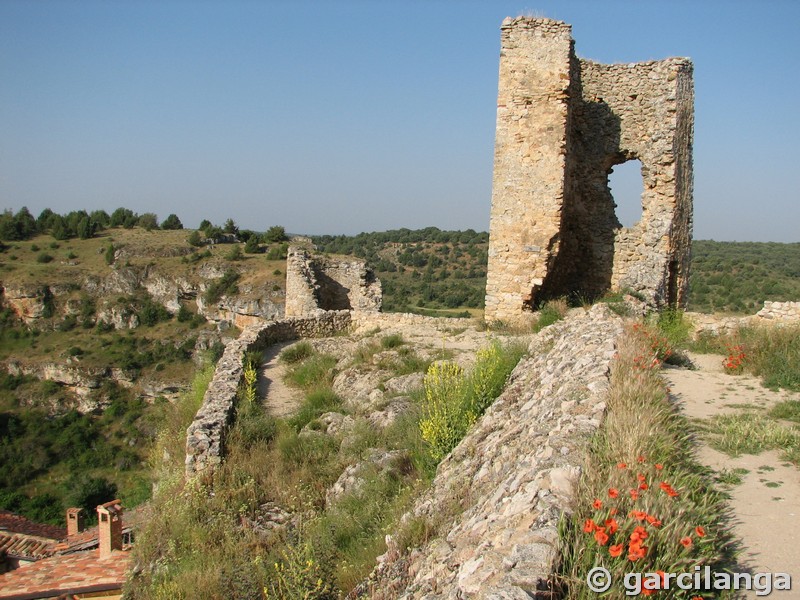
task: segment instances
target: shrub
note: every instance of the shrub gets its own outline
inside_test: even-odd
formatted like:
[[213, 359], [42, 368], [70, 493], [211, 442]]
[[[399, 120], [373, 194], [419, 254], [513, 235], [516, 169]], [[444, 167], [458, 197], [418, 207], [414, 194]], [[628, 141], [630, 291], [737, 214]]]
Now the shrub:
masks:
[[393, 334], [381, 338], [380, 342], [382, 349], [390, 349], [395, 348], [400, 346], [405, 343], [401, 334]]
[[315, 387], [329, 385], [333, 379], [333, 369], [337, 362], [336, 358], [327, 354], [315, 354], [291, 367], [286, 376], [287, 379], [291, 384], [304, 389], [311, 389]]
[[419, 427], [423, 439], [429, 444], [431, 456], [437, 463], [458, 444], [468, 430], [502, 391], [511, 372], [523, 354], [523, 347], [516, 345], [502, 346], [497, 342], [477, 353], [475, 365], [467, 377], [457, 365], [447, 362], [439, 362], [431, 365], [424, 379], [425, 398]]
[[546, 327], [564, 318], [566, 314], [568, 307], [566, 300], [562, 299], [550, 300], [546, 302], [539, 312], [538, 318], [532, 331], [537, 332]]
[[171, 319], [171, 314], [161, 305], [154, 301], [150, 297], [146, 297], [139, 302], [139, 306], [136, 312], [141, 324], [147, 326], [153, 326], [160, 322]]
[[341, 398], [329, 387], [320, 387], [309, 392], [296, 415], [289, 420], [290, 424], [299, 430], [322, 414], [328, 412], [340, 410], [342, 402]]
[[199, 247], [203, 245], [203, 241], [199, 231], [193, 230], [187, 238], [187, 243], [194, 247]]
[[684, 344], [688, 341], [690, 332], [692, 328], [692, 324], [685, 316], [682, 310], [675, 308], [666, 308], [659, 312], [656, 322], [656, 327], [665, 337], [672, 347]]
[[282, 260], [287, 258], [288, 250], [288, 244], [283, 244], [275, 245], [270, 248], [266, 256], [266, 260]]
[[257, 235], [251, 235], [247, 240], [245, 244], [244, 251], [245, 253], [252, 254], [260, 253], [262, 251], [259, 243], [259, 239]]
[[182, 323], [186, 322], [190, 322], [193, 318], [193, 314], [185, 305], [181, 305], [176, 315], [177, 321]]
[[311, 545], [307, 543], [302, 543], [298, 545], [289, 545], [282, 551], [280, 559], [274, 565], [274, 573], [270, 580], [270, 585], [263, 590], [266, 600], [335, 600], [341, 596], [331, 582], [331, 566], [319, 561], [314, 555]]
[[294, 364], [306, 359], [315, 353], [313, 346], [308, 341], [301, 341], [303, 342], [296, 343], [284, 349], [279, 356], [279, 360], [287, 364]]
[[211, 283], [204, 294], [204, 298], [207, 303], [212, 304], [217, 302], [221, 299], [223, 295], [230, 295], [238, 293], [237, 283], [240, 277], [239, 273], [232, 269], [228, 269], [221, 278], [216, 280]]
[[111, 265], [114, 263], [115, 257], [115, 249], [113, 244], [109, 243], [104, 253], [104, 257], [106, 264]]
[[237, 261], [242, 259], [243, 255], [241, 247], [239, 244], [234, 244], [229, 251], [225, 256], [225, 259], [231, 261]]
[[46, 253], [40, 253], [37, 257], [36, 262], [45, 264], [50, 262], [54, 259], [53, 258], [52, 256]]
[[424, 378], [425, 400], [424, 415], [420, 422], [421, 437], [430, 445], [430, 453], [437, 463], [462, 439], [475, 417], [464, 409], [462, 397], [465, 383], [462, 369], [453, 363], [441, 362], [432, 364], [429, 368]]

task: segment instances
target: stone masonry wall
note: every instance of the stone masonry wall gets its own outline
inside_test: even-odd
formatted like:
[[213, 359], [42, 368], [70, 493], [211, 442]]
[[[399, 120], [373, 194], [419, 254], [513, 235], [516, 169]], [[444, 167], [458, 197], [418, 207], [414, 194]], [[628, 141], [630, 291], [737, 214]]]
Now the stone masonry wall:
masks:
[[304, 248], [297, 246], [289, 248], [286, 270], [286, 298], [285, 313], [286, 317], [314, 315], [320, 311], [335, 310], [348, 310], [374, 312], [380, 311], [382, 300], [381, 283], [363, 260], [352, 258], [336, 258], [314, 255]]
[[501, 49], [491, 217], [485, 312], [487, 320], [517, 320], [523, 306], [532, 304], [534, 291], [542, 286], [552, 262], [558, 254], [564, 201], [569, 108], [570, 61], [573, 51], [570, 26], [555, 21], [518, 18], [513, 21], [506, 19], [501, 28]]
[[243, 375], [245, 354], [250, 351], [261, 350], [274, 343], [305, 337], [329, 336], [350, 327], [350, 313], [346, 311], [331, 311], [315, 317], [292, 318], [255, 325], [243, 331], [239, 338], [228, 343], [207, 389], [201, 406], [187, 430], [185, 469], [187, 475], [194, 475], [213, 468], [221, 462], [224, 456], [225, 436], [234, 414], [237, 390]]
[[431, 488], [404, 519], [414, 517], [436, 523], [451, 515], [442, 525], [443, 534], [402, 559], [391, 548], [369, 580], [360, 586], [361, 596], [376, 599], [531, 599], [547, 586], [557, 556], [558, 522], [563, 512], [570, 510], [570, 502], [581, 471], [581, 451], [603, 419], [610, 366], [622, 328], [622, 320], [601, 303], [588, 311], [574, 314], [542, 331], [532, 341], [529, 354], [515, 369], [505, 390], [465, 438], [440, 465]]
[[777, 321], [795, 322], [800, 321], [800, 302], [787, 302], [765, 301], [764, 306], [757, 314], [757, 316], [766, 319]]
[[[692, 221], [693, 70], [689, 59], [677, 58], [639, 63], [606, 65], [576, 58], [569, 25], [548, 19], [505, 19], [501, 28], [501, 53], [486, 308], [486, 320], [520, 321], [537, 303], [552, 297], [574, 294], [592, 298], [612, 289], [629, 289], [642, 293], [651, 305], [671, 304], [686, 305]], [[642, 219], [630, 228], [622, 227], [614, 211], [615, 205], [607, 180], [613, 166], [634, 159], [641, 160], [643, 181]]]

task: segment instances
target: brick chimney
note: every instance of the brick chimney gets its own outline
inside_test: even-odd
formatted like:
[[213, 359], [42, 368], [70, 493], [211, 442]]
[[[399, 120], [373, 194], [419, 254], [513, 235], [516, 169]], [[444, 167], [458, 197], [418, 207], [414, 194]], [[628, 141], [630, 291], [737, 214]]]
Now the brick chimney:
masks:
[[106, 558], [110, 556], [114, 550], [122, 550], [122, 520], [123, 508], [119, 499], [116, 499], [101, 505], [97, 505], [98, 519], [99, 541], [99, 548], [100, 558]]
[[83, 509], [74, 507], [66, 509], [66, 517], [67, 537], [72, 536], [83, 531], [84, 529], [84, 518]]

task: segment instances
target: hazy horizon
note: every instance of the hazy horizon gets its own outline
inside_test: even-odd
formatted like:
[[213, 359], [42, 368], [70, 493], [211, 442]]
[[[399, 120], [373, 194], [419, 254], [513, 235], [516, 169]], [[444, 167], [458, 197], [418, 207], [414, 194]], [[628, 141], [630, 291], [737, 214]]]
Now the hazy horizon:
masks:
[[[27, 207], [35, 216], [46, 207], [58, 211], [129, 208], [139, 213], [178, 214], [186, 227], [233, 218], [243, 229], [264, 230], [275, 224], [303, 234], [343, 234], [434, 226], [442, 229], [487, 231], [489, 226], [500, 34], [502, 18], [527, 12], [570, 22], [578, 55], [602, 62], [632, 62], [688, 55], [695, 64], [695, 239], [800, 242], [800, 172], [792, 162], [800, 128], [794, 105], [800, 83], [786, 74], [787, 65], [800, 51], [795, 29], [800, 22], [800, 3], [777, 1], [759, 3], [757, 12], [746, 2], [539, 2], [535, 6], [506, 1], [348, 2], [162, 2], [36, 1], [4, 0], [0, 10], [0, 162], [0, 210]], [[630, 170], [611, 181], [623, 223], [639, 211], [640, 176]]]

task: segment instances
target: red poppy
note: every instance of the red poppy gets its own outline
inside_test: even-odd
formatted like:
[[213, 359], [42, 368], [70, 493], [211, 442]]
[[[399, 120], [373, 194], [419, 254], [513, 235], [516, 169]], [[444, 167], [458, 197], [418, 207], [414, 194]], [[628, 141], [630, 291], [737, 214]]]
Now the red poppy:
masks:
[[642, 463], [646, 462], [645, 461], [645, 457], [640, 455], [640, 456], [637, 457], [637, 462]]
[[632, 500], [637, 500], [639, 497], [639, 493], [637, 490], [633, 489], [631, 489], [630, 492], [629, 491]]
[[697, 526], [695, 529], [695, 533], [700, 537], [704, 537], [706, 534], [705, 529], [701, 526]]
[[608, 496], [611, 498], [617, 498], [619, 494], [618, 490], [615, 488], [610, 488], [608, 491]]
[[627, 464], [623, 462], [621, 462], [617, 464], [617, 468], [620, 469], [625, 469], [627, 468]]
[[643, 521], [647, 518], [647, 514], [643, 511], [642, 511], [634, 510], [636, 511], [631, 511], [630, 515], [635, 519], [639, 521]]
[[686, 537], [681, 538], [679, 542], [680, 544], [684, 546], [684, 548], [690, 548], [692, 545], [692, 541], [690, 537], [688, 536], [684, 536]]
[[664, 468], [662, 464], [657, 463], [657, 464], [654, 465], [657, 470], [662, 470]]
[[622, 554], [623, 548], [623, 544], [619, 544], [615, 545], [609, 546], [609, 553], [612, 557], [616, 558], [620, 556]]
[[609, 510], [609, 514], [613, 516], [618, 514], [618, 509], [614, 507], [613, 507]]
[[595, 499], [592, 505], [594, 509], [598, 509], [602, 508], [602, 501], [598, 499]]
[[632, 541], [632, 543], [637, 540], [642, 540], [646, 539], [649, 535], [645, 529], [641, 526], [636, 526], [633, 532], [630, 537]]
[[647, 547], [641, 546], [638, 540], [634, 542], [631, 542], [629, 546], [628, 559], [634, 561], [641, 559], [645, 557], [647, 552]]
[[595, 532], [594, 536], [599, 545], [603, 546], [609, 541], [609, 537], [602, 529]]
[[584, 532], [589, 533], [593, 532], [597, 526], [596, 525], [592, 519], [587, 519], [585, 522], [583, 529]]
[[641, 482], [644, 482], [646, 479], [646, 477], [642, 474], [637, 474], [637, 480]]
[[618, 524], [616, 520], [612, 518], [605, 520], [605, 525], [607, 530], [609, 534], [613, 535], [618, 529]]
[[651, 525], [655, 527], [657, 527], [661, 526], [662, 522], [654, 516], [652, 515], [647, 515], [646, 518], [647, 522]]
[[649, 488], [648, 484], [643, 482], [639, 485], [639, 489], [642, 490], [646, 490]]

